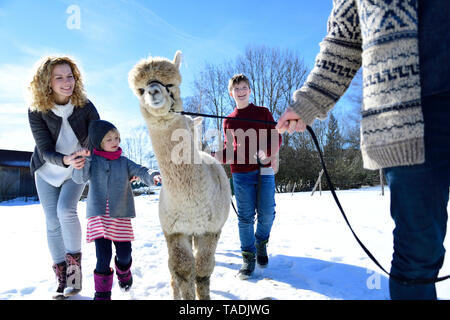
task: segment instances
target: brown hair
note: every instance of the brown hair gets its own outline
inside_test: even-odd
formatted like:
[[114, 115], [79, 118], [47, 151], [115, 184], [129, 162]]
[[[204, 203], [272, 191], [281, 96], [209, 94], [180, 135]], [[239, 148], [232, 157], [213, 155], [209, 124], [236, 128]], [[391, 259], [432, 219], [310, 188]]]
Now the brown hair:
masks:
[[245, 82], [248, 86], [250, 89], [250, 82], [248, 78], [243, 74], [241, 73], [242, 74], [237, 74], [235, 75], [229, 80], [228, 87], [229, 92], [231, 92], [235, 85], [236, 85], [241, 82]]
[[31, 95], [30, 98], [31, 109], [34, 110], [46, 113], [54, 107], [54, 101], [51, 86], [50, 88], [52, 72], [55, 66], [58, 65], [66, 64], [70, 66], [75, 80], [75, 84], [73, 93], [71, 97], [71, 103], [75, 106], [82, 107], [86, 104], [87, 100], [82, 81], [81, 73], [73, 59], [67, 56], [47, 56], [40, 59], [35, 66], [36, 71], [30, 84], [29, 89]]

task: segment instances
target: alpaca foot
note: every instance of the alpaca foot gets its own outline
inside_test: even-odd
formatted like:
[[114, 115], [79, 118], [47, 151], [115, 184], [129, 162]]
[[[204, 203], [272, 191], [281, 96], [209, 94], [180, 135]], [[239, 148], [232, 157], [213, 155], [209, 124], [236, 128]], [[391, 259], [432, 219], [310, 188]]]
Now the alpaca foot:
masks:
[[204, 277], [196, 277], [196, 291], [197, 299], [200, 300], [210, 300], [210, 276], [206, 276]]

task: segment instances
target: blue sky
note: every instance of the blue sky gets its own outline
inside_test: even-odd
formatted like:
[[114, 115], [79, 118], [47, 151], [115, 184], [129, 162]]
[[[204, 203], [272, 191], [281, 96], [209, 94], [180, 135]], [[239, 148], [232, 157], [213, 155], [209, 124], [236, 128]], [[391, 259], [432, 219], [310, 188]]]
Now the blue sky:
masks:
[[[0, 41], [2, 45], [0, 52], [0, 149], [33, 151], [34, 143], [28, 124], [26, 103], [24, 93], [32, 66], [41, 57], [48, 54], [68, 54], [76, 58], [81, 67], [88, 96], [98, 109], [101, 117], [115, 123], [125, 138], [130, 129], [142, 124], [137, 99], [129, 89], [127, 80], [128, 72], [138, 60], [149, 55], [172, 57], [177, 50], [183, 51], [184, 59], [181, 69], [183, 80], [181, 91], [184, 98], [192, 93], [195, 74], [201, 71], [206, 61], [214, 64], [233, 59], [240, 54], [250, 45], [263, 45], [296, 50], [303, 56], [305, 64], [312, 69], [319, 45], [326, 32], [326, 22], [332, 6], [332, 0], [276, 0], [215, 1], [197, 0], [172, 1], [156, 0], [81, 0], [0, 0]], [[75, 19], [77, 11], [69, 11], [70, 7], [79, 9], [79, 20]]]

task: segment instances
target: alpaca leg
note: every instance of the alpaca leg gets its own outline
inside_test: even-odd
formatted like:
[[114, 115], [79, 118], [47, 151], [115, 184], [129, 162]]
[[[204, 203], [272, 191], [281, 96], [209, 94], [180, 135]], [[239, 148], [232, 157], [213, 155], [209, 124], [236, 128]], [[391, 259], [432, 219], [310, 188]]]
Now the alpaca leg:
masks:
[[171, 282], [170, 282], [172, 290], [173, 299], [176, 300], [181, 300], [181, 295], [180, 290], [174, 275], [173, 276], [171, 271]]
[[213, 272], [215, 265], [215, 253], [218, 241], [220, 236], [220, 232], [216, 233], [208, 233], [194, 237], [195, 259], [196, 279], [196, 288], [197, 298], [200, 300], [210, 300], [210, 277]]
[[194, 278], [195, 274], [194, 263], [194, 258], [192, 252], [192, 236], [177, 233], [166, 236], [169, 254], [169, 267], [172, 277], [171, 285], [172, 284], [174, 299], [179, 299], [181, 292], [181, 297], [186, 300], [195, 300]]
[[166, 239], [167, 247], [168, 245], [169, 261], [169, 269], [171, 276], [171, 282], [170, 282], [172, 290], [173, 298], [175, 300], [181, 300], [181, 297], [180, 290], [175, 277], [174, 270], [172, 270], [171, 263], [171, 252], [169, 242], [170, 239], [168, 235], [164, 233]]

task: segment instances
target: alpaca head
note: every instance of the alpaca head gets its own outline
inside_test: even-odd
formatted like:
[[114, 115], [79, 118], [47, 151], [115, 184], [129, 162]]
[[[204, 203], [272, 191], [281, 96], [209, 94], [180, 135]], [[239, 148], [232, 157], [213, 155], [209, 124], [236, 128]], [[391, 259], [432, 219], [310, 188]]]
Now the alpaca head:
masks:
[[147, 120], [152, 120], [170, 119], [175, 115], [172, 111], [182, 111], [182, 102], [180, 96], [180, 91], [179, 86], [181, 83], [181, 76], [179, 71], [182, 55], [180, 51], [177, 50], [173, 62], [166, 58], [156, 57], [150, 57], [139, 61], [129, 73], [129, 84], [131, 88], [140, 101], [141, 111]]

